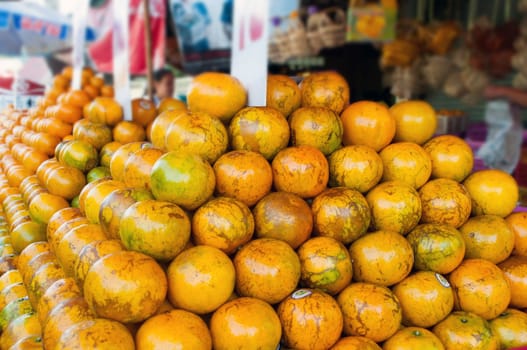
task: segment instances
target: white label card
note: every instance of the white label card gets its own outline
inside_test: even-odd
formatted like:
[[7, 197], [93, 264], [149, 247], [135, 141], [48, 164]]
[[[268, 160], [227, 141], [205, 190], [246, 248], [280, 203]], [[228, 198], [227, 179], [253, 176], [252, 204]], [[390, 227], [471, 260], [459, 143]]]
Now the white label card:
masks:
[[115, 99], [119, 102], [123, 109], [124, 120], [132, 120], [132, 115], [130, 85], [129, 39], [129, 0], [113, 0], [113, 35], [112, 40], [113, 48], [113, 71]]
[[87, 22], [86, 15], [89, 9], [89, 0], [78, 0], [78, 4], [79, 6], [74, 13], [73, 20], [73, 31], [72, 35], [73, 45], [72, 59], [73, 63], [73, 70], [72, 89], [77, 90], [81, 90], [82, 80], [82, 71], [84, 64], [84, 53]]

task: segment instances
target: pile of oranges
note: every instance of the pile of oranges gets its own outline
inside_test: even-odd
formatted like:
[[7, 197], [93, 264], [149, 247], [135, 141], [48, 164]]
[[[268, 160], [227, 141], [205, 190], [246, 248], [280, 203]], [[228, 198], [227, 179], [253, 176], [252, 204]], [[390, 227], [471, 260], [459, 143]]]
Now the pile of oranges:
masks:
[[498, 170], [473, 171], [473, 153], [464, 140], [452, 135], [435, 136], [436, 112], [425, 101], [404, 101], [390, 107], [373, 101], [350, 102], [347, 80], [335, 72], [313, 73], [298, 85], [287, 76], [269, 76], [266, 107], [246, 107], [247, 95], [242, 85], [230, 75], [209, 72], [198, 75], [190, 88], [187, 105], [170, 98], [155, 106], [145, 98], [132, 100], [132, 116], [126, 116], [107, 85], [91, 69], [84, 69], [82, 90], [69, 90], [71, 68], [58, 75], [41, 103], [30, 110], [6, 109], [0, 119], [0, 349], [352, 349], [507, 349], [527, 345], [527, 213], [515, 212], [519, 187], [510, 175]]

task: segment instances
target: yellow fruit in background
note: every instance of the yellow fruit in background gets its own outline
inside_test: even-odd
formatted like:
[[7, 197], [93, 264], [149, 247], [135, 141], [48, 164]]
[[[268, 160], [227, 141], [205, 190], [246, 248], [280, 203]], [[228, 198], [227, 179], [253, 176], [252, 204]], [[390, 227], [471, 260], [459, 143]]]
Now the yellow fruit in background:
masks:
[[427, 152], [422, 147], [415, 143], [409, 142], [400, 142], [390, 144], [381, 150], [379, 154], [383, 163], [383, 181], [401, 181], [406, 183], [417, 189], [426, 183], [430, 177], [432, 170], [432, 162]]
[[394, 141], [399, 142], [413, 142], [422, 145], [434, 135], [437, 127], [437, 118], [435, 110], [433, 108], [428, 102], [419, 100], [409, 100], [396, 103], [390, 107], [390, 111], [394, 117], [396, 122], [396, 132], [394, 137]]
[[301, 101], [301, 94], [300, 89], [295, 81], [290, 77], [286, 75], [274, 74], [269, 74], [267, 80], [267, 92], [266, 99], [267, 107], [272, 107], [278, 110], [286, 117], [290, 115], [295, 110], [300, 107]]
[[472, 171], [474, 163], [474, 157], [471, 147], [462, 139], [454, 135], [441, 135], [432, 138], [422, 146], [429, 154], [432, 160], [432, 178], [448, 178], [461, 183]]
[[302, 96], [301, 103], [302, 107], [324, 107], [332, 110], [339, 115], [345, 107], [349, 104], [350, 94], [350, 88], [345, 78], [339, 73], [335, 71], [321, 71], [311, 73], [300, 82], [300, 88]]

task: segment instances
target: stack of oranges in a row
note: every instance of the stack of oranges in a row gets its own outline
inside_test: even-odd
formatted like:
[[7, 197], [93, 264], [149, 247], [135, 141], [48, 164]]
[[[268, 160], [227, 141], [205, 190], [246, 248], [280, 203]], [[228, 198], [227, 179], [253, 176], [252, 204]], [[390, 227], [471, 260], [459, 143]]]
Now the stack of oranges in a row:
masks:
[[[2, 165], [0, 193], [11, 237], [1, 243], [12, 246], [3, 277], [19, 273], [27, 294], [21, 307], [6, 305], [0, 315], [1, 341], [13, 321], [37, 311], [38, 331], [34, 317], [4, 343], [33, 342], [41, 334], [45, 348], [73, 348], [146, 349], [172, 346], [193, 349], [269, 348], [314, 349], [496, 349], [527, 345], [527, 215], [513, 212], [518, 200], [518, 188], [512, 176], [498, 170], [472, 171], [473, 155], [465, 141], [452, 135], [435, 136], [435, 111], [424, 101], [400, 102], [390, 108], [370, 100], [349, 104], [349, 88], [344, 78], [333, 72], [314, 73], [299, 85], [286, 76], [268, 77], [268, 107], [246, 107], [246, 92], [237, 80], [225, 74], [205, 73], [196, 77], [188, 95], [188, 107], [169, 99], [156, 108], [146, 99], [133, 100], [131, 121], [124, 121], [121, 106], [109, 96], [103, 96], [101, 82], [92, 75], [85, 79], [84, 89], [55, 95], [51, 89], [42, 105], [30, 111], [8, 111], [1, 121]], [[52, 135], [53, 152], [46, 148], [39, 165], [31, 164], [24, 177], [8, 173], [16, 161], [25, 169], [23, 152], [37, 143], [16, 141], [31, 132]], [[66, 106], [74, 106], [82, 118], [70, 123], [72, 136], [62, 124], [51, 126]], [[21, 222], [34, 222], [40, 230], [16, 231]], [[67, 71], [55, 83], [69, 81]]]

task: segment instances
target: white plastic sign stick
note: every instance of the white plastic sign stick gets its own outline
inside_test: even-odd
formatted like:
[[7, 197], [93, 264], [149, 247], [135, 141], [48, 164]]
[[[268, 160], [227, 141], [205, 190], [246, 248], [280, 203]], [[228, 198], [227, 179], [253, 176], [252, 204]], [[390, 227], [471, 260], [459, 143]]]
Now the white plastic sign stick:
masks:
[[268, 57], [269, 10], [269, 0], [261, 0], [257, 1], [249, 0], [234, 0], [234, 9], [232, 42], [231, 65], [230, 74], [238, 78], [248, 91], [248, 106], [266, 106], [266, 100]]
[[89, 9], [89, 0], [78, 0], [78, 7], [73, 16], [73, 31], [72, 35], [73, 45], [72, 57], [73, 65], [73, 71], [72, 88], [76, 90], [81, 89], [82, 79], [82, 71], [84, 64], [84, 53], [87, 22], [86, 15]]
[[131, 120], [132, 116], [129, 69], [130, 65], [129, 58], [129, 0], [113, 0], [113, 35], [112, 39], [113, 59], [113, 71], [115, 98], [123, 108], [124, 120]]

